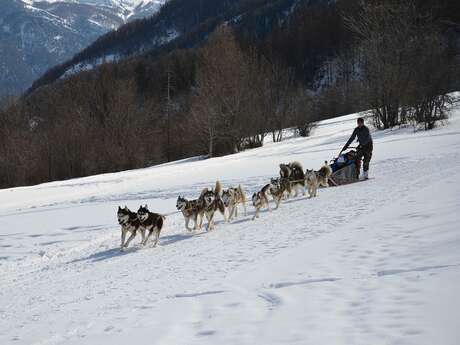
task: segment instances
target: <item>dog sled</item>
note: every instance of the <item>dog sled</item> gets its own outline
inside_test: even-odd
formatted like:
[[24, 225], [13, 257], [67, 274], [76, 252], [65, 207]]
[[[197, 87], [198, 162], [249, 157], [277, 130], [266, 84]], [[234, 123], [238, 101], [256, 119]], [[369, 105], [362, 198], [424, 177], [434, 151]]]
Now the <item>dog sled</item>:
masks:
[[330, 166], [332, 171], [332, 175], [330, 176], [329, 181], [330, 185], [334, 186], [338, 186], [352, 183], [360, 181], [359, 177], [361, 165], [361, 159], [357, 156], [356, 151], [352, 150], [345, 153], [340, 154], [337, 158], [334, 158], [331, 162]]

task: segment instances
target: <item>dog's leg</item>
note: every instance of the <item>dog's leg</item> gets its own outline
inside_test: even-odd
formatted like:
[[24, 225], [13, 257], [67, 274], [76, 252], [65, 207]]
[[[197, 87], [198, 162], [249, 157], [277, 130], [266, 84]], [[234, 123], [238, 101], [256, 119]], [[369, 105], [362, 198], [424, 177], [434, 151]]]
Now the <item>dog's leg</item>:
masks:
[[121, 249], [123, 250], [125, 242], [126, 234], [127, 233], [123, 230], [122, 229], [121, 236]]
[[278, 209], [281, 202], [281, 197], [278, 197], [276, 200], [276, 205], [275, 209]]
[[227, 209], [228, 213], [227, 222], [230, 222], [232, 220], [233, 216], [233, 210], [231, 205], [229, 205], [229, 207]]
[[199, 227], [200, 231], [202, 229], [202, 225], [204, 217], [204, 214], [200, 214], [202, 215], [197, 215], [197, 220], [199, 216], [200, 218]]
[[271, 212], [270, 204], [268, 199], [269, 198], [265, 197], [265, 201], [267, 205], [268, 211]]
[[246, 204], [244, 201], [242, 202], [244, 211], [244, 216], [247, 216], [247, 209]]
[[231, 204], [231, 205], [231, 214], [230, 216], [232, 220], [235, 216], [236, 206], [237, 205]]
[[156, 247], [158, 243], [160, 235], [160, 231], [161, 231], [160, 229], [156, 229], [155, 232], [155, 238], [154, 242], [153, 247]]
[[260, 209], [256, 207], [256, 209], [253, 219], [254, 221], [257, 217], [258, 219], [259, 210]]
[[227, 215], [226, 217], [225, 206], [223, 209], [223, 213], [222, 210], [219, 210], [219, 211], [222, 215], [224, 219], [224, 222], [228, 222]]
[[149, 230], [147, 237], [146, 237], [144, 245], [146, 245], [148, 241], [153, 233], [154, 229], [152, 228], [153, 229]]
[[142, 238], [140, 243], [143, 247], [146, 243], [145, 234], [145, 229], [141, 229], [139, 230], [141, 233], [141, 238]]
[[192, 230], [189, 226], [190, 221], [190, 217], [186, 217], [185, 220], [185, 226], [188, 231], [192, 231]]
[[210, 219], [211, 229], [214, 229], [214, 214], [213, 212], [210, 216]]
[[210, 218], [211, 218], [209, 214], [206, 212], [207, 225], [206, 230], [209, 231], [211, 230], [211, 222]]
[[124, 246], [126, 248], [128, 248], [130, 242], [134, 239], [136, 235], [136, 231], [133, 231]]

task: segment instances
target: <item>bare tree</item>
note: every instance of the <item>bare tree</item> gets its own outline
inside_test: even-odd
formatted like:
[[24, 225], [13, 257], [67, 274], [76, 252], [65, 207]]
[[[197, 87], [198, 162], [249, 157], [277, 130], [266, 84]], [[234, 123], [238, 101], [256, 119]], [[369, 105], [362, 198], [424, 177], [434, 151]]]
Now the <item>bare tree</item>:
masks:
[[269, 91], [270, 112], [267, 114], [271, 129], [273, 142], [277, 142], [282, 141], [284, 129], [292, 125], [292, 121], [295, 110], [295, 104], [293, 101], [296, 96], [296, 83], [293, 70], [284, 68], [281, 64], [275, 63], [271, 64]]
[[414, 76], [407, 91], [407, 104], [408, 118], [416, 124], [421, 124], [426, 131], [435, 127], [436, 122], [446, 119], [449, 111], [453, 103], [453, 99], [449, 94], [453, 82], [453, 78], [455, 67], [453, 59], [448, 56], [447, 49], [447, 43], [445, 38], [438, 32], [433, 24], [431, 19], [428, 19], [426, 24], [420, 26], [417, 43], [418, 47], [414, 51], [415, 55], [413, 61]]
[[207, 154], [211, 157], [217, 154], [229, 153], [237, 151], [242, 138], [240, 129], [244, 125], [240, 121], [243, 117], [249, 98], [248, 71], [246, 60], [230, 28], [223, 26], [217, 30], [210, 39], [209, 44], [200, 51], [200, 60], [198, 68], [191, 112], [194, 120], [194, 129], [198, 134], [207, 144]]
[[415, 6], [409, 2], [405, 3], [394, 1], [374, 1], [362, 4], [362, 11], [354, 16], [346, 18], [349, 27], [357, 36], [360, 41], [360, 48], [363, 59], [362, 64], [362, 76], [367, 103], [371, 105], [377, 127], [389, 128], [399, 123], [399, 112], [404, 103], [405, 92], [410, 82], [412, 75], [412, 58], [414, 31], [417, 25], [418, 16]]

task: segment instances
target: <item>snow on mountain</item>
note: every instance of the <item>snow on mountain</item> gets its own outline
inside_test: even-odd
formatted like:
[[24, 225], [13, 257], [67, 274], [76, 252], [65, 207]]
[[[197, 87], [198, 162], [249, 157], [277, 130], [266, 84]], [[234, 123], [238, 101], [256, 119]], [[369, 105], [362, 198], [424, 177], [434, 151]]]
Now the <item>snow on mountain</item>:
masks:
[[[225, 187], [241, 184], [249, 196], [278, 173], [278, 163], [299, 160], [307, 168], [318, 168], [323, 161], [336, 155], [354, 128], [356, 114], [321, 122], [310, 138], [295, 138], [229, 156], [205, 160], [191, 159], [149, 168], [0, 191], [0, 264], [2, 275], [0, 294], [0, 344], [232, 344], [425, 345], [457, 345], [459, 337], [460, 301], [457, 297], [460, 286], [460, 212], [460, 108], [445, 125], [432, 131], [415, 133], [409, 128], [373, 132], [375, 149], [371, 169], [372, 179], [351, 185], [321, 189], [316, 199], [301, 197], [284, 202], [277, 211], [262, 212], [261, 218], [252, 222], [253, 208], [230, 224], [224, 224], [219, 214], [215, 231], [191, 233], [185, 231], [182, 215], [174, 213], [177, 195], [195, 198], [205, 186], [211, 187], [219, 178]], [[116, 220], [116, 207], [127, 205], [134, 210], [146, 202], [152, 210], [168, 215], [158, 248], [140, 249], [136, 244], [124, 253], [119, 251], [119, 227]]]
[[116, 28], [132, 19], [149, 16], [158, 11], [160, 7], [166, 0], [65, 0], [59, 1], [3, 0], [0, 15], [0, 39], [2, 43], [0, 47], [0, 97], [7, 94], [17, 94], [28, 87], [48, 69], [70, 58], [105, 33]]
[[138, 12], [147, 7], [157, 10], [167, 1], [165, 0], [22, 0], [30, 4], [39, 3], [45, 3], [54, 4], [58, 3], [79, 4], [87, 5], [92, 6], [102, 6], [110, 8], [118, 9], [122, 17], [125, 21], [136, 14]]

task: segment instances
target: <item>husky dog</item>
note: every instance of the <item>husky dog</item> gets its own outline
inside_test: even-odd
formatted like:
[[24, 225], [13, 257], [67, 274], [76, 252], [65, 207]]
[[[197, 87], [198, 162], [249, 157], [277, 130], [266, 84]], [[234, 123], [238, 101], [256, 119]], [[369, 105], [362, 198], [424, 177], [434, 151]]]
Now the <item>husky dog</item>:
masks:
[[284, 196], [286, 191], [288, 191], [287, 187], [288, 188], [290, 193], [290, 183], [284, 184], [281, 181], [284, 179], [272, 179], [272, 183], [270, 185], [269, 191], [274, 201], [276, 206], [275, 209], [278, 209], [281, 202]]
[[271, 184], [278, 187], [278, 188], [283, 190], [283, 194], [282, 197], [287, 199], [291, 196], [292, 192], [291, 184], [289, 180], [289, 179], [281, 177], [279, 178], [271, 178]]
[[[140, 223], [140, 229], [142, 237], [141, 245], [146, 245], [146, 244], [153, 233], [155, 233], [155, 237], [153, 247], [157, 247], [156, 246], [159, 240], [160, 233], [162, 229], [165, 219], [165, 217], [156, 213], [149, 212], [147, 205], [140, 207], [137, 213], [138, 218]], [[145, 237], [145, 231], [149, 231], [147, 237]]]
[[280, 177], [283, 178], [289, 179], [292, 173], [292, 171], [290, 167], [290, 164], [285, 164], [283, 163], [279, 165], [280, 169]]
[[330, 177], [332, 174], [332, 170], [327, 161], [325, 161], [325, 164], [321, 167], [319, 171], [316, 172], [317, 177], [319, 185], [323, 186], [324, 187], [329, 187], [329, 185], [328, 181]]
[[[189, 226], [190, 220], [194, 220], [194, 230], [199, 230], [198, 229], [198, 217], [201, 217], [201, 221], [204, 214], [204, 210], [201, 203], [197, 200], [188, 200], [183, 197], [179, 196], [176, 203], [176, 208], [181, 211], [184, 217], [185, 221], [185, 226], [188, 231], [193, 231]], [[201, 229], [201, 223], [200, 226]]]
[[307, 169], [306, 172], [306, 178], [305, 178], [309, 196], [310, 198], [318, 196], [317, 195], [317, 190], [319, 186], [319, 181], [317, 175], [315, 171]]
[[288, 164], [280, 164], [280, 177], [290, 180], [291, 187], [295, 192], [295, 196], [297, 197], [299, 188], [305, 195], [305, 175], [301, 163], [295, 161]]
[[326, 161], [324, 166], [318, 171], [311, 170], [307, 169], [306, 172], [306, 178], [305, 178], [310, 198], [317, 196], [317, 189], [321, 186], [325, 187], [329, 187], [328, 180], [332, 174], [332, 170], [328, 165]]
[[238, 204], [242, 204], [244, 209], [244, 214], [247, 214], [246, 204], [247, 200], [243, 189], [240, 184], [237, 188], [230, 188], [222, 192], [222, 196], [221, 198], [224, 205], [229, 211], [228, 218], [227, 216], [227, 221], [231, 221], [234, 215], [236, 218], [238, 215]]
[[254, 220], [259, 217], [259, 214], [262, 207], [267, 207], [269, 211], [271, 211], [268, 198], [267, 197], [267, 193], [269, 190], [271, 186], [271, 184], [266, 184], [260, 191], [253, 194], [252, 199], [253, 206], [257, 209], [253, 218], [253, 220]]
[[[121, 251], [128, 247], [129, 243], [133, 240], [141, 226], [140, 222], [136, 213], [130, 211], [126, 205], [123, 209], [119, 206], [117, 214], [118, 222], [121, 226]], [[128, 232], [131, 234], [127, 241], [125, 242], [126, 235]]]
[[[207, 227], [207, 231], [213, 230], [214, 226], [214, 214], [218, 209], [223, 216], [226, 222], [225, 215], [225, 207], [220, 195], [222, 191], [221, 183], [217, 180], [215, 189], [204, 188], [198, 200], [202, 207], [208, 221]], [[200, 229], [202, 224], [202, 216], [200, 224]]]

